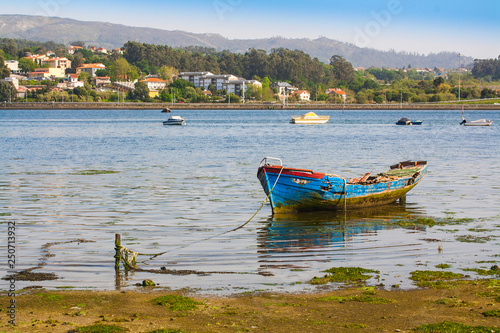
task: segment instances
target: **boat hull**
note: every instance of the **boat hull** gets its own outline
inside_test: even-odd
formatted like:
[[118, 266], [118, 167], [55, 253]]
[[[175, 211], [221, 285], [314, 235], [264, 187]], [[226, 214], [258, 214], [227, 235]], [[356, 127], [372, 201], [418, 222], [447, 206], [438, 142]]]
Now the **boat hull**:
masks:
[[[383, 181], [369, 181], [361, 182], [342, 178], [338, 176], [315, 172], [311, 170], [287, 168], [275, 165], [271, 166], [265, 165], [260, 167], [258, 171], [258, 177], [264, 190], [269, 197], [274, 214], [310, 211], [335, 211], [347, 209], [371, 207], [391, 203], [406, 195], [425, 175], [427, 171], [427, 165], [422, 162], [417, 162], [421, 164], [412, 168], [405, 168], [404, 176], [397, 177], [393, 176], [379, 178]], [[387, 175], [394, 172], [388, 170]]]
[[165, 121], [164, 120], [163, 125], [186, 125], [185, 121], [174, 121], [176, 122], [172, 121]]
[[494, 121], [477, 122], [471, 121], [473, 122], [467, 122], [462, 125], [466, 126], [490, 126], [493, 122]]
[[314, 113], [314, 112], [310, 112], [300, 116], [292, 116], [292, 118], [290, 122], [293, 124], [323, 124], [328, 122], [330, 118], [330, 116], [319, 116]]

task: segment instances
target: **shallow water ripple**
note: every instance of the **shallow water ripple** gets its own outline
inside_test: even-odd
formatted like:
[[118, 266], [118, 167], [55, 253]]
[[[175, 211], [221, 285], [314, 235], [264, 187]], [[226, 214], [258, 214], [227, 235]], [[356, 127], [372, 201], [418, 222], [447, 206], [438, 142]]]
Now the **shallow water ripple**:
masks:
[[[259, 290], [293, 291], [316, 290], [306, 282], [331, 267], [354, 266], [379, 270], [380, 274], [368, 283], [414, 288], [408, 276], [415, 270], [436, 270], [436, 264], [449, 263], [452, 271], [461, 272], [466, 268], [487, 268], [498, 261], [500, 189], [499, 178], [500, 111], [470, 111], [468, 118], [493, 118], [495, 126], [487, 128], [469, 128], [457, 126], [462, 114], [455, 111], [324, 111], [332, 120], [323, 126], [294, 126], [287, 122], [298, 111], [182, 111], [177, 113], [189, 120], [186, 127], [166, 127], [161, 125], [164, 115], [157, 110], [130, 111], [122, 110], [103, 111], [81, 110], [61, 111], [1, 110], [0, 224], [5, 227], [9, 221], [16, 221], [16, 269], [27, 269], [44, 262], [37, 271], [55, 273], [60, 279], [47, 281], [17, 281], [17, 288], [39, 285], [49, 288], [127, 289], [146, 278], [172, 289], [184, 288], [219, 294]], [[288, 165], [352, 176], [385, 170], [387, 166], [408, 159], [428, 160], [429, 174], [407, 197], [406, 203], [390, 205], [376, 210], [332, 214], [323, 213], [273, 216], [267, 203], [252, 221], [240, 228], [258, 209], [265, 197], [256, 176], [257, 165], [264, 156], [280, 157]], [[139, 255], [139, 267], [147, 270], [165, 268], [179, 271], [190, 270], [196, 273], [188, 275], [156, 274], [149, 272], [114, 272], [114, 234], [121, 233], [123, 245], [134, 251], [158, 256]], [[450, 223], [431, 227], [403, 227], [397, 222], [429, 218]], [[395, 126], [394, 122], [402, 116], [425, 121], [422, 126]], [[1, 237], [0, 252], [7, 253], [5, 237]], [[0, 279], [0, 289], [7, 289], [7, 282]], [[1, 271], [6, 271], [6, 262], [0, 262]]]

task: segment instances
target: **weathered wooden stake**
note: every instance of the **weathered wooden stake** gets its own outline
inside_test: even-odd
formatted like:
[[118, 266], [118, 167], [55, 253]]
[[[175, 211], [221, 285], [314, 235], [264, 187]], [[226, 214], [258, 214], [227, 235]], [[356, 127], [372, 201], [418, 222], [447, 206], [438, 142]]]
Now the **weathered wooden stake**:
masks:
[[115, 234], [115, 256], [115, 270], [119, 270], [119, 266], [121, 261], [121, 235], [119, 234]]

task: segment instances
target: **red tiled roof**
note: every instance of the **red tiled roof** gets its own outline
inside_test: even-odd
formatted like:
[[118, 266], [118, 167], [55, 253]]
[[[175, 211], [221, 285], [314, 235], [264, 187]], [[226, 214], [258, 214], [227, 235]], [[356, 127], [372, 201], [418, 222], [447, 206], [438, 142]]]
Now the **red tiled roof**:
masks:
[[166, 83], [167, 81], [157, 78], [147, 78], [149, 79], [140, 80], [143, 82], [164, 82]]
[[80, 66], [76, 68], [100, 68], [104, 69], [105, 67], [105, 65], [101, 63], [94, 63], [90, 64], [83, 64]]
[[341, 95], [345, 95], [346, 93], [346, 92], [339, 88], [328, 88], [326, 91], [327, 94], [333, 92]]

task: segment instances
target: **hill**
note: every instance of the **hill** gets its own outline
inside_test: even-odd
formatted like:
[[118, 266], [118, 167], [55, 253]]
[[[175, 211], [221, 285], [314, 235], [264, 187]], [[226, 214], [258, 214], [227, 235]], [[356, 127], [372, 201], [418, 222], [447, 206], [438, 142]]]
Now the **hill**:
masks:
[[[399, 68], [410, 65], [414, 68], [419, 67], [429, 67], [458, 68], [457, 52], [443, 52], [426, 55], [414, 53], [376, 50], [369, 48], [361, 48], [354, 45], [323, 37], [318, 39], [277, 37], [261, 39], [229, 39], [217, 34], [198, 34], [181, 31], [172, 31], [150, 28], [134, 27], [103, 22], [80, 21], [66, 18], [20, 15], [0, 15], [0, 37], [32, 40], [39, 41], [52, 41], [65, 44], [79, 40], [83, 41], [88, 45], [101, 46], [107, 48], [114, 48], [121, 47], [128, 41], [135, 41], [143, 43], [166, 45], [174, 47], [200, 46], [213, 48], [218, 51], [227, 50], [238, 53], [245, 53], [249, 48], [262, 49], [268, 52], [275, 48], [285, 48], [293, 50], [301, 50], [327, 64], [332, 55], [340, 55], [352, 63], [354, 67], [395, 67]], [[472, 63], [473, 58], [463, 56], [462, 64]]]

